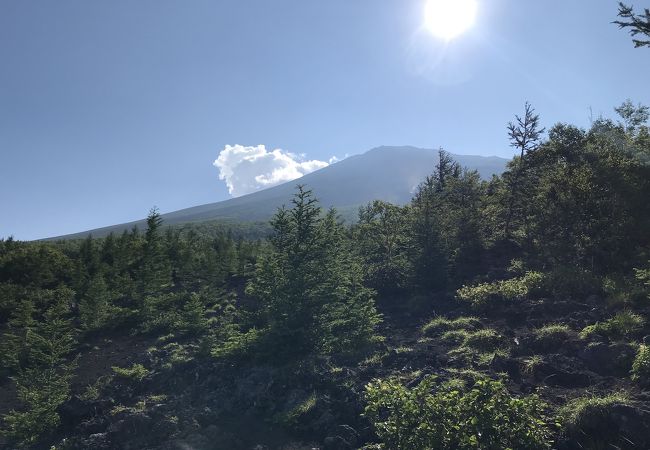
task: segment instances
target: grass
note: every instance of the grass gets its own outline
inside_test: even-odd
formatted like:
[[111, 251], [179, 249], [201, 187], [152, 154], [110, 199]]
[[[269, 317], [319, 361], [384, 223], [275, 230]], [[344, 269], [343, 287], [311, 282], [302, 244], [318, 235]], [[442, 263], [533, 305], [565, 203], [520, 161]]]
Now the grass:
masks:
[[584, 328], [580, 333], [580, 337], [584, 339], [596, 334], [615, 339], [620, 339], [632, 337], [640, 332], [645, 324], [645, 318], [628, 310], [623, 310], [611, 318], [603, 322], [598, 322]]
[[597, 396], [581, 397], [573, 400], [562, 407], [559, 411], [559, 416], [562, 422], [564, 428], [570, 432], [583, 433], [587, 430], [596, 428], [610, 413], [613, 406], [621, 404], [629, 404], [629, 398], [624, 392], [616, 392], [603, 396]]
[[469, 335], [469, 333], [465, 330], [453, 330], [443, 333], [440, 340], [446, 344], [451, 345], [459, 345], [463, 344]]
[[650, 381], [650, 348], [646, 345], [640, 345], [633, 363], [631, 373], [631, 377], [634, 381], [646, 384]]
[[508, 355], [505, 338], [493, 329], [487, 328], [474, 331], [460, 330], [454, 330], [445, 332], [440, 339], [446, 343], [456, 347], [447, 353], [449, 356], [466, 364], [475, 363], [481, 366], [490, 364], [495, 355], [504, 356]]
[[463, 343], [463, 346], [480, 351], [494, 351], [501, 347], [504, 343], [504, 337], [492, 329], [483, 329], [468, 334]]
[[292, 408], [288, 411], [283, 413], [277, 414], [274, 418], [276, 423], [290, 424], [294, 423], [302, 416], [306, 414], [310, 411], [316, 406], [317, 400], [317, 396], [315, 392], [313, 392], [303, 400], [298, 403]]
[[522, 370], [524, 374], [532, 374], [539, 365], [543, 363], [543, 357], [539, 355], [534, 355], [530, 357], [523, 360], [523, 370]]
[[449, 319], [443, 316], [438, 316], [422, 327], [422, 331], [425, 335], [430, 336], [436, 335], [450, 331], [459, 330], [475, 330], [480, 328], [481, 324], [479, 319], [475, 317], [460, 317], [456, 319]]
[[111, 367], [115, 374], [121, 377], [141, 381], [149, 375], [150, 371], [140, 364], [134, 364], [129, 368], [124, 368], [115, 366]]
[[539, 347], [546, 349], [556, 348], [561, 345], [571, 337], [572, 331], [566, 324], [549, 324], [537, 329], [533, 331], [535, 342]]

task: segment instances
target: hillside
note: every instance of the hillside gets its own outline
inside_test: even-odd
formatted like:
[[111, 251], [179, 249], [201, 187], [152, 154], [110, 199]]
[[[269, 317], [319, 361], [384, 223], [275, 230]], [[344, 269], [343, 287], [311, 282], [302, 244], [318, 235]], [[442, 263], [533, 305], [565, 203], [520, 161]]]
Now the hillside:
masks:
[[[298, 180], [289, 182], [257, 192], [228, 200], [197, 206], [163, 214], [163, 220], [170, 225], [218, 220], [242, 222], [265, 221], [292, 196], [297, 183], [304, 184], [315, 192], [324, 207], [335, 207], [347, 217], [355, 217], [357, 207], [373, 200], [382, 200], [397, 204], [405, 204], [410, 200], [416, 187], [425, 177], [433, 172], [438, 151], [407, 146], [398, 147], [384, 146], [372, 149], [363, 154], [353, 156], [307, 175]], [[504, 171], [507, 160], [503, 158], [466, 155], [452, 155], [461, 165], [478, 171], [482, 178], [487, 179]], [[112, 232], [119, 233], [136, 225], [143, 230], [145, 221], [141, 220], [52, 238], [57, 239], [81, 238], [91, 234], [95, 237], [103, 237]]]
[[328, 181], [313, 192], [295, 188], [283, 199], [291, 208], [274, 216], [271, 240], [241, 239], [227, 232], [200, 233], [182, 226], [169, 232], [155, 210], [148, 216], [145, 229], [103, 238], [52, 242], [0, 241], [0, 448], [64, 449], [251, 450], [413, 450], [528, 449], [533, 450], [650, 449], [650, 271], [648, 230], [650, 226], [650, 167], [644, 162], [650, 152], [647, 126], [635, 132], [601, 120], [585, 131], [561, 124], [549, 130], [549, 137], [486, 183], [442, 152], [433, 176], [418, 186], [407, 205], [378, 202], [363, 210], [356, 224], [344, 224], [325, 212], [314, 198], [359, 199], [342, 184], [360, 174], [360, 167], [384, 168], [381, 196], [408, 185], [391, 164], [413, 149], [378, 149], [329, 169]]

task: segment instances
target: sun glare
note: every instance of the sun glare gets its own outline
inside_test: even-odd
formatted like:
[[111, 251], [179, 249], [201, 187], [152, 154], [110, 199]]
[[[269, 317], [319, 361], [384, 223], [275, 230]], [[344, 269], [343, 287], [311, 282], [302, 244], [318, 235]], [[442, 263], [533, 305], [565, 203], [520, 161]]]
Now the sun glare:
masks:
[[425, 7], [425, 22], [428, 29], [436, 36], [446, 40], [450, 40], [458, 36], [470, 28], [474, 23], [477, 10], [477, 2], [474, 0], [428, 0]]

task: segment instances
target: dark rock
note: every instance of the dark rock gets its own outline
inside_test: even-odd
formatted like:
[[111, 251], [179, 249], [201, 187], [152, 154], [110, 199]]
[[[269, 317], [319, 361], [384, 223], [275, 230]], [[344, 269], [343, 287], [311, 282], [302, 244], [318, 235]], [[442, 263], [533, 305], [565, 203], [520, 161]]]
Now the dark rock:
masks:
[[558, 370], [557, 372], [550, 375], [545, 378], [544, 381], [547, 385], [564, 387], [569, 388], [577, 388], [590, 386], [592, 383], [592, 379], [587, 373], [581, 372], [573, 372]]
[[108, 431], [112, 440], [116, 442], [124, 444], [128, 443], [130, 444], [140, 439], [145, 439], [150, 433], [152, 419], [144, 413], [128, 413], [122, 415], [120, 419], [113, 423], [108, 427]]
[[350, 443], [340, 436], [329, 436], [324, 439], [323, 446], [324, 450], [350, 450], [354, 448]]
[[636, 350], [635, 346], [625, 343], [615, 343], [610, 345], [601, 342], [589, 344], [579, 355], [589, 369], [601, 375], [616, 376], [622, 377], [628, 375], [633, 361], [636, 354]]
[[517, 380], [521, 378], [520, 367], [519, 362], [515, 359], [498, 355], [499, 354], [495, 354], [490, 364], [490, 366], [494, 371], [499, 372], [504, 372], [508, 374], [512, 379]]
[[97, 434], [92, 434], [86, 438], [81, 442], [82, 446], [86, 448], [99, 449], [106, 449], [111, 448], [111, 443], [108, 437], [108, 433], [95, 433]]
[[650, 414], [631, 405], [618, 403], [602, 408], [594, 408], [589, 412], [583, 414], [578, 423], [571, 424], [566, 428], [566, 433], [558, 443], [558, 449], [602, 449], [606, 448], [627, 449], [645, 449], [650, 448]]
[[64, 426], [68, 426], [77, 424], [83, 419], [92, 416], [94, 412], [93, 404], [81, 400], [74, 395], [70, 400], [61, 405], [58, 409], [58, 411], [61, 421]]

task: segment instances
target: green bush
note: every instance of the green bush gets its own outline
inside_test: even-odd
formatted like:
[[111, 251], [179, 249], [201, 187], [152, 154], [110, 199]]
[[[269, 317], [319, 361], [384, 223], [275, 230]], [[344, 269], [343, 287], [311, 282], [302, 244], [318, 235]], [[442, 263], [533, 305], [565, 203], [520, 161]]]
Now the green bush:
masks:
[[70, 370], [59, 375], [55, 369], [44, 370], [36, 369], [28, 369], [16, 377], [16, 381], [18, 398], [25, 407], [22, 411], [13, 410], [2, 417], [3, 422], [3, 428], [0, 434], [6, 437], [12, 442], [22, 446], [28, 446], [34, 443], [44, 434], [50, 432], [60, 424], [60, 418], [57, 410], [59, 406], [69, 398], [69, 383], [71, 376]]
[[545, 406], [536, 396], [518, 398], [511, 396], [501, 381], [477, 380], [470, 389], [460, 389], [459, 383], [437, 385], [435, 377], [429, 376], [411, 390], [393, 379], [373, 381], [366, 386], [367, 405], [364, 414], [372, 423], [381, 443], [376, 448], [411, 450], [429, 449], [433, 450], [456, 449], [503, 449], [507, 448], [528, 449], [549, 449], [551, 444], [550, 432], [543, 414]]
[[579, 335], [583, 338], [587, 338], [595, 333], [609, 338], [617, 339], [628, 338], [638, 334], [642, 329], [645, 323], [645, 318], [628, 310], [625, 310], [618, 313], [613, 317], [603, 322], [598, 322], [583, 329]]
[[650, 380], [650, 348], [646, 345], [640, 345], [633, 363], [631, 372], [631, 376], [632, 380], [639, 382], [643, 384], [647, 384]]
[[600, 294], [600, 278], [586, 270], [575, 267], [557, 266], [545, 274], [545, 280], [544, 284], [553, 296], [558, 297], [584, 298], [591, 294]]
[[265, 337], [265, 330], [260, 330], [253, 328], [245, 332], [241, 332], [236, 326], [228, 326], [228, 331], [221, 338], [217, 344], [215, 344], [211, 350], [211, 355], [216, 358], [240, 358], [253, 353], [255, 348], [260, 345]]
[[442, 316], [438, 316], [423, 326], [422, 331], [427, 337], [454, 330], [474, 330], [480, 328], [481, 324], [478, 318], [474, 317], [460, 317], [456, 319], [448, 319]]
[[522, 299], [536, 290], [541, 289], [544, 279], [543, 274], [539, 272], [529, 271], [522, 276], [505, 280], [496, 281], [491, 283], [482, 283], [472, 286], [464, 286], [459, 289], [456, 294], [458, 299], [468, 302], [475, 307], [485, 306], [493, 301], [510, 301]]

